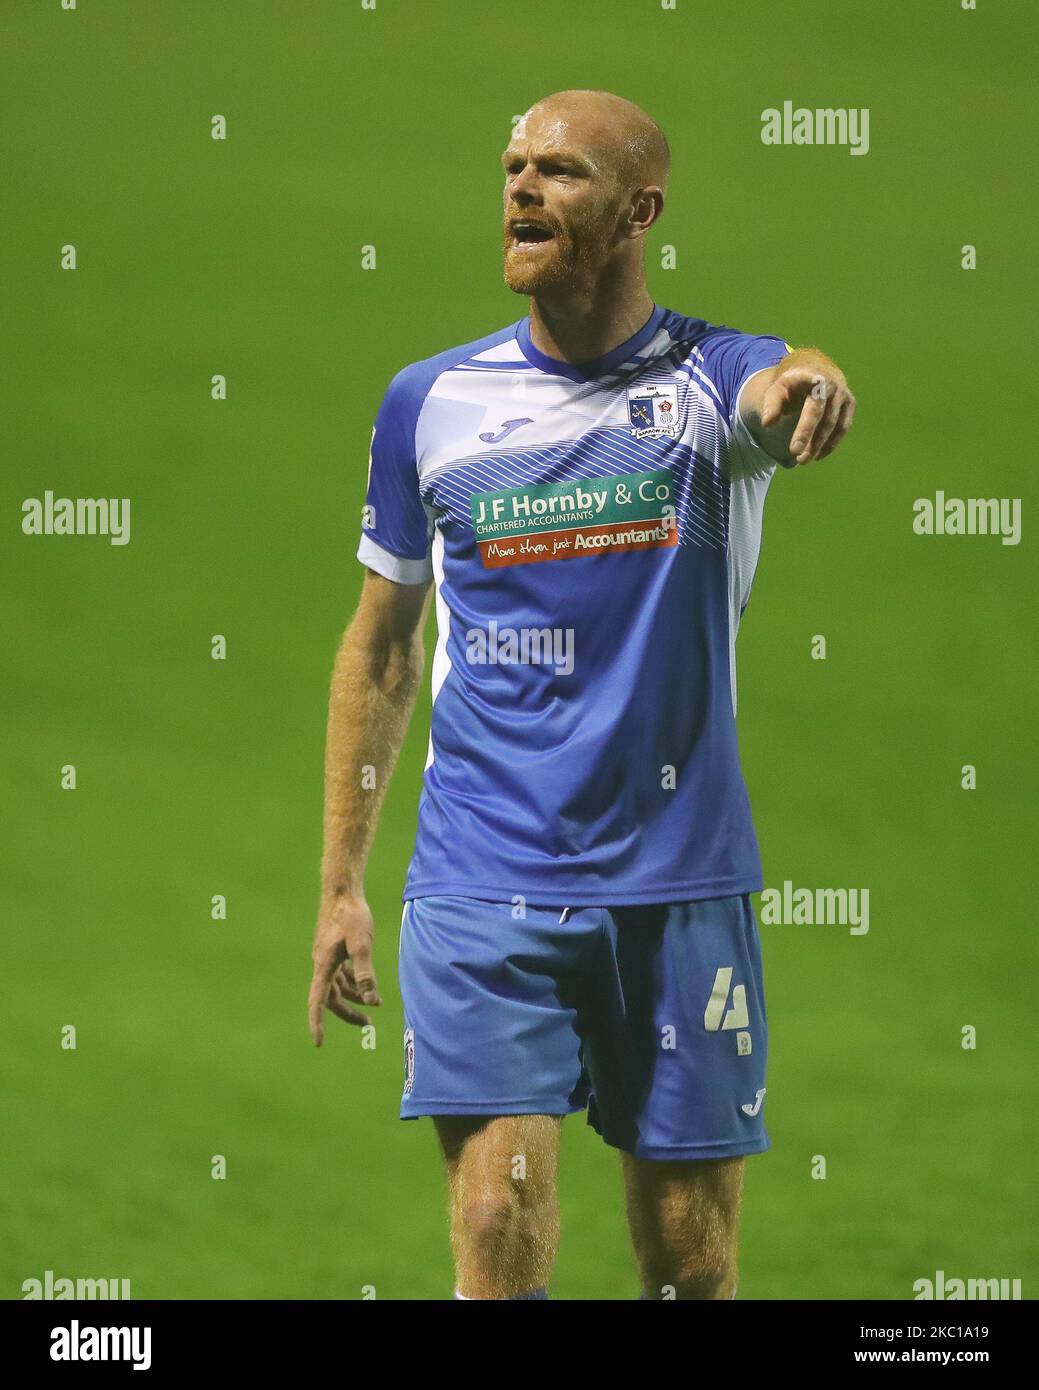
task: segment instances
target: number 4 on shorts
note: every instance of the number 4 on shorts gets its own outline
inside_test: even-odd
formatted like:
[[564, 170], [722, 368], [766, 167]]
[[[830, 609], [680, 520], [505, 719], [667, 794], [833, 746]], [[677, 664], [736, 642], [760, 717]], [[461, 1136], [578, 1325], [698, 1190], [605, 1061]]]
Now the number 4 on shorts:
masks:
[[733, 972], [733, 967], [718, 967], [711, 994], [704, 1015], [704, 1026], [706, 1031], [714, 1031], [746, 1028], [749, 1022], [744, 985], [736, 985], [732, 990], [732, 1008], [727, 1008]]

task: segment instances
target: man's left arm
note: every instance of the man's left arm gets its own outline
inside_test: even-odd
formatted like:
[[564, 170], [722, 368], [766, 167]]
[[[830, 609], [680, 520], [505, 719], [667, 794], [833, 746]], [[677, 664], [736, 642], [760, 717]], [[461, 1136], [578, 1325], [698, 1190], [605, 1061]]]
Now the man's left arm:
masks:
[[834, 451], [850, 428], [854, 417], [856, 403], [841, 369], [829, 358], [814, 348], [797, 348], [772, 367], [761, 370], [747, 380], [740, 398], [740, 415], [757, 442], [773, 459], [788, 468], [826, 457]]

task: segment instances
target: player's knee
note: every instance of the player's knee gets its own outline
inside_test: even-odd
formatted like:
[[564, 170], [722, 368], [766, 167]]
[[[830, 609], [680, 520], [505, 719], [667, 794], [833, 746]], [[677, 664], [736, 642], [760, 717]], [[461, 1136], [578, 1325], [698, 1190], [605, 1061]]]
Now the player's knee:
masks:
[[694, 1243], [686, 1244], [679, 1240], [663, 1243], [655, 1252], [649, 1264], [648, 1292], [663, 1298], [674, 1298], [684, 1300], [708, 1300], [726, 1296], [735, 1279], [735, 1258], [733, 1253], [724, 1246], [705, 1248]]
[[500, 1188], [483, 1191], [466, 1198], [460, 1209], [461, 1223], [470, 1246], [489, 1255], [511, 1249], [524, 1250], [539, 1247], [551, 1234], [552, 1225], [558, 1220], [554, 1201], [532, 1203], [513, 1187], [504, 1185]]
[[459, 1215], [462, 1228], [470, 1245], [481, 1251], [492, 1252], [506, 1246], [514, 1239], [520, 1213], [518, 1197], [507, 1187], [479, 1192], [467, 1197], [462, 1204]]

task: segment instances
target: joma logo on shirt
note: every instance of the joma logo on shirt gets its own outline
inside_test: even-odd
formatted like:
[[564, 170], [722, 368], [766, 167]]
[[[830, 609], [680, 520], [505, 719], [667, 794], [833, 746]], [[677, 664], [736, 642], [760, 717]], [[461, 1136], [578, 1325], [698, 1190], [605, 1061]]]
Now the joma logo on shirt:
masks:
[[671, 469], [667, 468], [643, 473], [529, 486], [473, 495], [471, 502], [472, 523], [485, 568], [617, 551], [674, 546], [678, 541]]

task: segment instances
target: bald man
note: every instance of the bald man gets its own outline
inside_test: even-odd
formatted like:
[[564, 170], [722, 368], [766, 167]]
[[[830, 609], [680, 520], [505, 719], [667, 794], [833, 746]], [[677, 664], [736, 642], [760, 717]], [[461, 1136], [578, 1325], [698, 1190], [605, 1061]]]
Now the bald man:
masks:
[[363, 877], [381, 802], [408, 723], [422, 666], [423, 621], [434, 589], [439, 633], [432, 665], [432, 717], [415, 846], [403, 895], [399, 966], [405, 1018], [402, 1118], [433, 1117], [446, 1165], [459, 1299], [544, 1299], [559, 1240], [556, 1167], [561, 1117], [579, 1110], [620, 1155], [643, 1298], [734, 1298], [744, 1157], [770, 1147], [764, 1121], [767, 1036], [759, 939], [750, 894], [762, 889], [761, 864], [736, 746], [734, 642], [758, 561], [764, 498], [776, 468], [826, 458], [849, 430], [855, 405], [839, 367], [818, 352], [691, 318], [654, 303], [645, 280], [645, 237], [662, 214], [669, 173], [668, 141], [647, 113], [611, 93], [568, 90], [539, 101], [517, 123], [504, 154], [504, 278], [529, 311], [502, 330], [405, 367], [391, 380], [374, 423], [359, 558], [366, 569], [362, 598], [336, 658], [328, 721], [322, 896], [313, 954], [310, 1023], [315, 1044], [324, 1041], [323, 1010], [357, 1026], [379, 1002]]

